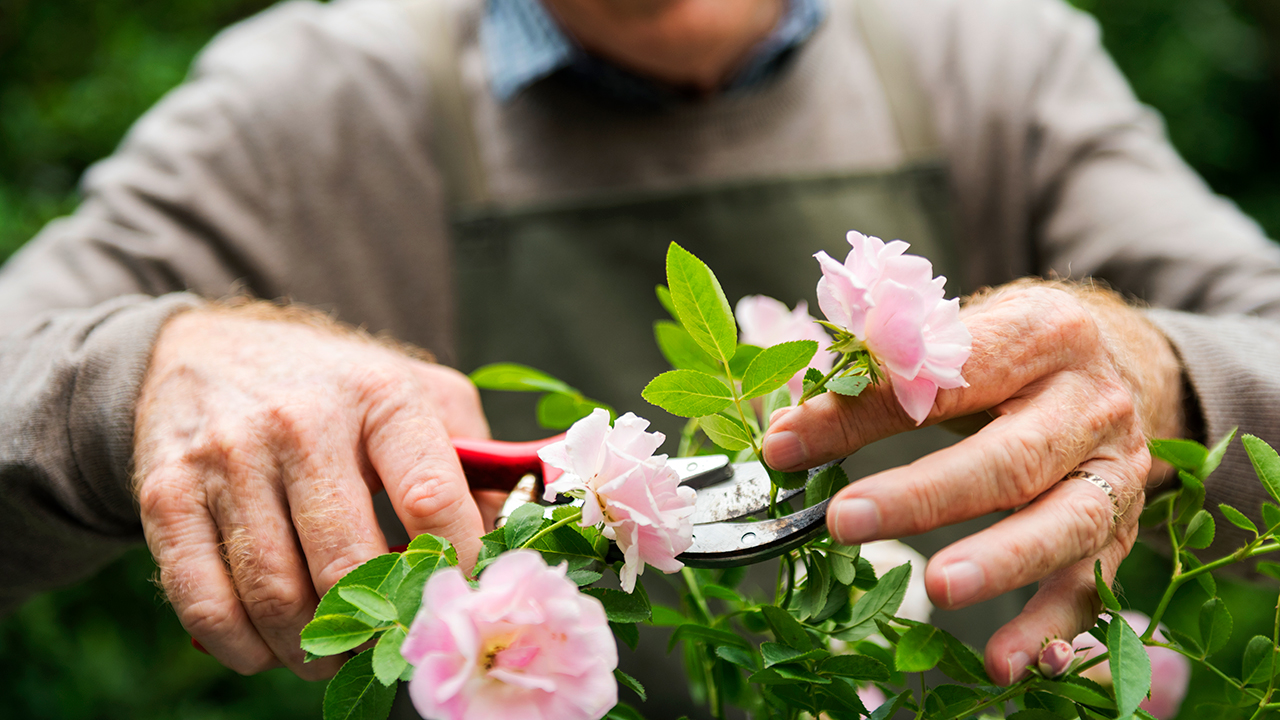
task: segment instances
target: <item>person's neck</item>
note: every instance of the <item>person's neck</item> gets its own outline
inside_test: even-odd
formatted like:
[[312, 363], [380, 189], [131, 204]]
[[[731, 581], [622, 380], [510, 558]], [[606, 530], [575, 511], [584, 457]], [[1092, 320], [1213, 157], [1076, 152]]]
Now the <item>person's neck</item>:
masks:
[[586, 50], [629, 70], [669, 85], [710, 92], [720, 87], [745, 60], [750, 50], [774, 28], [782, 13], [784, 0], [542, 0], [564, 29]]

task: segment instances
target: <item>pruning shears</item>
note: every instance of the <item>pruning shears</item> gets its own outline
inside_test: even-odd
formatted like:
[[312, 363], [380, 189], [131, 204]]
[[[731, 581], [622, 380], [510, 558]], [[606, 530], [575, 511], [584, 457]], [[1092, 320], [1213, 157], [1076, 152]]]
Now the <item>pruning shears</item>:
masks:
[[[782, 517], [757, 520], [746, 519], [765, 511], [770, 505], [771, 481], [761, 462], [732, 463], [724, 454], [670, 458], [668, 463], [681, 477], [681, 484], [698, 490], [693, 517], [693, 545], [676, 559], [691, 567], [714, 568], [746, 565], [776, 557], [807, 542], [824, 529], [828, 500]], [[562, 435], [542, 440], [522, 443], [455, 438], [452, 442], [472, 489], [502, 490], [510, 493], [498, 517], [499, 526], [521, 504], [541, 501], [544, 484], [555, 480], [562, 471], [545, 465], [536, 453], [544, 446], [564, 439]], [[793, 489], [778, 489], [777, 502], [781, 503], [804, 491], [803, 484]], [[811, 469], [805, 484], [810, 481], [830, 464]]]

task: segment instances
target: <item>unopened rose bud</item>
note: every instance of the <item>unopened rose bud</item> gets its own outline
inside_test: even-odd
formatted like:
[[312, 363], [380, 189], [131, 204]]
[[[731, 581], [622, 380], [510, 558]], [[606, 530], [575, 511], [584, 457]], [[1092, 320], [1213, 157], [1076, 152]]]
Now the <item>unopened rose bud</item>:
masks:
[[1070, 666], [1074, 658], [1074, 652], [1071, 644], [1061, 639], [1054, 639], [1042, 648], [1038, 662], [1038, 668], [1043, 675], [1048, 678], [1055, 678], [1065, 673]]

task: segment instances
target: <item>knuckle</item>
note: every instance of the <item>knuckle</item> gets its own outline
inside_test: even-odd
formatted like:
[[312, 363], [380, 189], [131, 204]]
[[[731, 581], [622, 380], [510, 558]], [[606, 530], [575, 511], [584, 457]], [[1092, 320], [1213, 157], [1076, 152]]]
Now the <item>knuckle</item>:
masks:
[[1010, 500], [1008, 507], [1025, 504], [1035, 499], [1043, 490], [1044, 469], [1052, 466], [1048, 444], [1049, 435], [1033, 427], [1012, 434], [1008, 443], [1002, 446], [1004, 456], [997, 459], [998, 466], [1004, 469], [994, 474], [1003, 482], [1002, 495]]
[[260, 580], [253, 588], [242, 591], [242, 601], [248, 614], [254, 619], [255, 623], [275, 627], [293, 625], [310, 610], [310, 593], [305, 591], [300, 585], [272, 578]]
[[205, 598], [176, 608], [179, 621], [189, 634], [196, 638], [225, 637], [230, 636], [238, 630], [240, 618], [233, 600], [229, 598]]
[[462, 511], [466, 493], [461, 489], [437, 476], [413, 483], [406, 489], [402, 502], [402, 511], [411, 518], [418, 520], [432, 520], [451, 517]]

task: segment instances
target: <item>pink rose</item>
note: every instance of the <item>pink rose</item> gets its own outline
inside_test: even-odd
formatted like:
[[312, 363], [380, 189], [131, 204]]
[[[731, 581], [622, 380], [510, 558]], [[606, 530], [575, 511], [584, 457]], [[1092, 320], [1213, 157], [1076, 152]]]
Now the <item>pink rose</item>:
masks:
[[[777, 299], [761, 295], [752, 295], [741, 298], [735, 309], [735, 314], [740, 330], [742, 343], [766, 348], [785, 342], [804, 340], [818, 341], [821, 347], [829, 346], [831, 338], [807, 312], [807, 303], [801, 299], [793, 311]], [[826, 374], [831, 368], [836, 356], [821, 349], [813, 358], [811, 366]], [[793, 402], [799, 398], [802, 392], [804, 369], [791, 378], [788, 384]]]
[[668, 574], [681, 569], [683, 564], [674, 558], [692, 545], [692, 516], [696, 494], [693, 489], [679, 486], [679, 475], [667, 465], [666, 455], [651, 455], [664, 440], [662, 433], [645, 433], [649, 422], [630, 413], [620, 416], [611, 429], [607, 411], [598, 409], [573, 425], [567, 432], [565, 440], [545, 447], [538, 453], [544, 462], [563, 471], [560, 477], [546, 486], [548, 500], [558, 494], [577, 495], [584, 498], [582, 527], [604, 524], [603, 534], [617, 543], [624, 556], [621, 583], [624, 591], [631, 592], [646, 563]]
[[816, 254], [824, 276], [817, 285], [818, 302], [827, 319], [863, 342], [874, 359], [889, 375], [896, 397], [908, 415], [919, 424], [928, 416], [939, 388], [967, 387], [960, 371], [971, 351], [971, 336], [959, 318], [959, 300], [944, 300], [944, 277], [932, 278], [932, 265], [925, 257], [903, 254], [909, 245], [901, 241], [887, 242], [852, 231], [846, 236], [852, 248], [842, 266], [823, 251]]
[[[1140, 708], [1161, 720], [1170, 720], [1177, 715], [1188, 688], [1191, 670], [1189, 661], [1175, 651], [1158, 647], [1146, 647], [1152, 668], [1152, 684], [1149, 697], [1140, 703]], [[1084, 660], [1100, 654], [1105, 650], [1090, 633], [1083, 633], [1075, 638], [1073, 645], [1077, 650], [1088, 649], [1084, 656]], [[1112, 684], [1109, 662], [1103, 662], [1082, 672], [1083, 676], [1107, 686]], [[1145, 632], [1151, 619], [1143, 613], [1125, 610], [1120, 613], [1139, 635]], [[1158, 641], [1167, 642], [1158, 627], [1153, 636]]]
[[408, 687], [413, 704], [424, 717], [434, 720], [490, 720], [494, 718], [537, 718], [563, 720], [599, 720], [617, 703], [617, 686], [612, 672], [617, 664], [617, 648], [600, 601], [583, 594], [565, 576], [565, 565], [549, 568], [537, 552], [517, 549], [501, 556], [482, 573], [478, 589], [472, 589], [459, 569], [449, 568], [432, 574], [425, 586], [423, 603], [401, 648], [402, 655], [416, 668]]
[[1061, 639], [1054, 639], [1044, 645], [1040, 653], [1037, 665], [1040, 672], [1047, 678], [1055, 678], [1060, 676], [1068, 670], [1076, 656], [1072, 645]]

